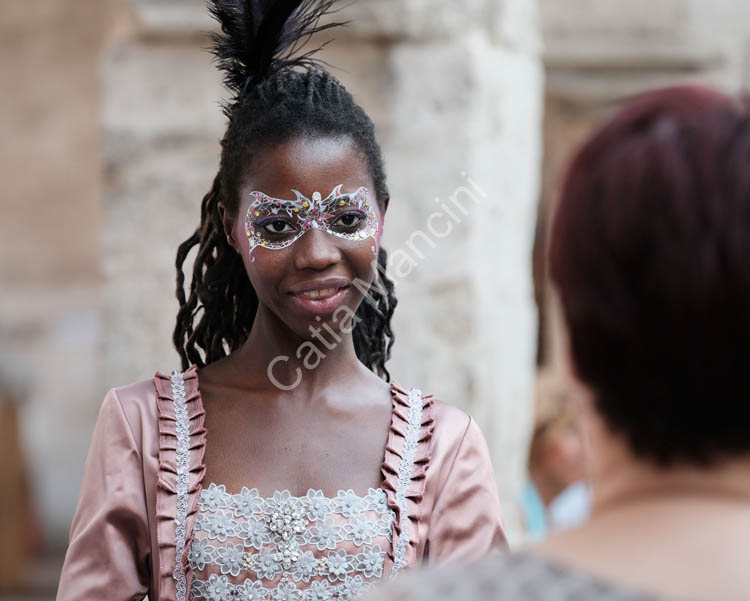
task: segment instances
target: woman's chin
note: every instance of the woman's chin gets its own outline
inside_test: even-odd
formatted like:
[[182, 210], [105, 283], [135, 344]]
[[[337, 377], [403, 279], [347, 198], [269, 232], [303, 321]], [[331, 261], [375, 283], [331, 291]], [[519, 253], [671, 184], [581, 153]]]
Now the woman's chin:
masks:
[[318, 313], [301, 320], [296, 314], [294, 319], [287, 322], [291, 330], [301, 339], [331, 350], [343, 340], [350, 335], [354, 328], [353, 319], [357, 319], [355, 311], [346, 305], [340, 305], [332, 311]]

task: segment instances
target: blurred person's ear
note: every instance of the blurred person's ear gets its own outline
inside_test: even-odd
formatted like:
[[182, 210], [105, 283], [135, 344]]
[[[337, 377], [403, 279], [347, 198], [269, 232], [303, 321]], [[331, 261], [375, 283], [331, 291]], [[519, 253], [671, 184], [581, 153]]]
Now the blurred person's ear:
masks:
[[575, 358], [572, 351], [569, 333], [567, 326], [563, 322], [562, 333], [564, 353], [563, 366], [563, 373], [564, 385], [568, 391], [575, 411], [580, 443], [580, 448], [585, 466], [585, 473], [584, 477], [587, 481], [591, 478], [592, 470], [591, 462], [592, 448], [591, 429], [593, 424], [603, 425], [598, 423], [601, 419], [596, 408], [596, 401], [594, 392], [580, 377]]
[[580, 422], [580, 417], [568, 419], [567, 421], [551, 429], [545, 442], [542, 461], [546, 464], [547, 472], [563, 487], [588, 479], [588, 443], [583, 434], [583, 424], [574, 422], [575, 418]]

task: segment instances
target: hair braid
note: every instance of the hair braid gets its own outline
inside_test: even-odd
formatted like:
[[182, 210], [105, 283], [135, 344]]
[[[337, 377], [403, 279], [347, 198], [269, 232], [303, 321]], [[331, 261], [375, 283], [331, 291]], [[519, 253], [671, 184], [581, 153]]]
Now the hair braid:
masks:
[[[218, 174], [210, 191], [203, 199], [201, 211], [201, 225], [192, 236], [180, 245], [176, 258], [177, 276], [177, 297], [180, 305], [173, 339], [185, 370], [191, 364], [202, 366], [224, 356], [244, 342], [249, 332], [257, 305], [257, 297], [248, 280], [241, 258], [227, 242], [218, 208], [221, 198]], [[194, 261], [189, 297], [185, 297], [183, 264], [190, 250], [197, 245], [198, 253]], [[205, 358], [201, 356], [199, 348], [203, 350]], [[194, 320], [200, 315], [196, 326]]]
[[[391, 319], [398, 301], [394, 293], [394, 283], [386, 276], [387, 252], [381, 248], [378, 255], [378, 268], [376, 272], [375, 279], [368, 295], [358, 308], [357, 313], [358, 320], [353, 333], [355, 350], [360, 361], [387, 380], [390, 380], [390, 375], [384, 364], [389, 358], [394, 339], [391, 327]], [[378, 278], [382, 284], [383, 294], [377, 284]]]

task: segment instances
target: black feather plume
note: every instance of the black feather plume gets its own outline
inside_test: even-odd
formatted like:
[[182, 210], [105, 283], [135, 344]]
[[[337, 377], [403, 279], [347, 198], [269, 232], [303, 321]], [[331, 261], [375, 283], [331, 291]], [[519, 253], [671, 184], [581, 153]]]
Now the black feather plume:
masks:
[[295, 67], [312, 67], [318, 63], [311, 58], [322, 46], [295, 57], [300, 47], [306, 43], [312, 35], [327, 29], [346, 24], [339, 22], [319, 25], [322, 16], [335, 12], [332, 7], [337, 0], [209, 0], [208, 11], [220, 23], [222, 34], [212, 34], [212, 51], [217, 60], [219, 69], [224, 72], [224, 84], [234, 95], [233, 101], [237, 101], [249, 85], [256, 85], [273, 74], [283, 69]]

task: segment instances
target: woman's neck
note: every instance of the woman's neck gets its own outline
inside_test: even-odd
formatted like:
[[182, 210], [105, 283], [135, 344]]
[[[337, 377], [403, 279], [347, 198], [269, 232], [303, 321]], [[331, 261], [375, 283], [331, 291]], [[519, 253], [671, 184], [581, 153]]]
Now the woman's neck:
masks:
[[708, 500], [750, 502], [750, 456], [719, 460], [706, 467], [683, 464], [666, 467], [661, 467], [651, 462], [634, 457], [625, 440], [612, 432], [599, 420], [588, 424], [592, 443], [592, 467], [594, 494], [592, 518], [620, 507], [653, 500], [676, 498], [702, 497]]
[[666, 469], [660, 469], [652, 466], [639, 464], [612, 474], [596, 484], [592, 509], [592, 519], [617, 511], [634, 508], [641, 505], [663, 502], [678, 502], [682, 500], [688, 502], [701, 501], [705, 503], [731, 503], [746, 504], [750, 509], [750, 460], [726, 460], [711, 468], [702, 468], [685, 466]]
[[333, 383], [341, 380], [342, 374], [355, 375], [366, 369], [357, 358], [351, 333], [347, 334], [324, 325], [311, 328], [310, 337], [300, 337], [290, 330], [274, 316], [259, 314], [256, 318], [248, 338], [241, 348], [233, 354], [235, 369], [240, 375], [256, 384], [261, 381], [284, 392], [297, 391], [309, 397], [312, 392], [328, 387]]
[[622, 587], [653, 594], [659, 597], [703, 600], [720, 598], [743, 599], [750, 582], [745, 560], [748, 547], [746, 532], [750, 531], [750, 457], [723, 460], [707, 468], [688, 466], [661, 468], [633, 456], [624, 440], [594, 421], [591, 425], [594, 488], [594, 499], [590, 521], [578, 528], [557, 534], [542, 542], [534, 551], [557, 563], [570, 566]]

